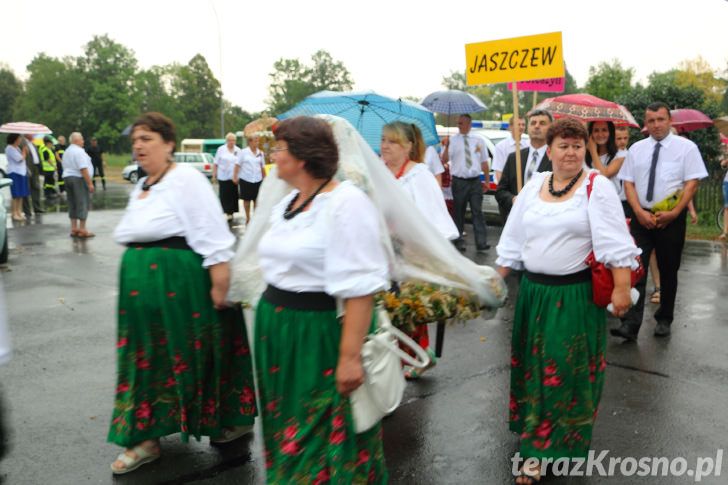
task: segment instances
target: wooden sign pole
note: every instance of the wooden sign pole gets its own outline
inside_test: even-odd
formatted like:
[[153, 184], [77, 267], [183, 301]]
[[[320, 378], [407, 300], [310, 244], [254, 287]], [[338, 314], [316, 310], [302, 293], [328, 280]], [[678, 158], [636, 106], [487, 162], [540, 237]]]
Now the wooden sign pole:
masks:
[[517, 191], [520, 192], [523, 185], [523, 176], [521, 166], [520, 131], [518, 128], [519, 124], [518, 93], [517, 83], [513, 82], [512, 86], [513, 98], [513, 128], [514, 126], [513, 134], [515, 141], [516, 150], [515, 151], [516, 170], [517, 178]]
[[534, 91], [533, 94], [534, 94], [533, 101], [533, 108], [536, 108], [537, 104], [537, 101], [538, 91]]

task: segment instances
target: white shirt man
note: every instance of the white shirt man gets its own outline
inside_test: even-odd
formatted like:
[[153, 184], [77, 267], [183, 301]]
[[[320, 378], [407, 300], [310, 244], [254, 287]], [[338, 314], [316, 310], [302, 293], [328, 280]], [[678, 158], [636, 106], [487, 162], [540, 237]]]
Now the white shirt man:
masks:
[[435, 177], [441, 187], [442, 185], [442, 174], [445, 170], [443, 164], [437, 151], [434, 146], [428, 146], [425, 152], [424, 157], [424, 162], [428, 168]]
[[[499, 142], [495, 147], [492, 164], [492, 168], [495, 173], [496, 183], [500, 180], [503, 169], [504, 168], [509, 154], [515, 152], [516, 144], [513, 134], [513, 128], [514, 120], [512, 117], [509, 122], [509, 133], [507, 137]], [[525, 119], [519, 118], [518, 126], [521, 135], [523, 135], [525, 128]], [[520, 147], [525, 148], [529, 146], [529, 141], [521, 137], [520, 140]]]
[[448, 144], [443, 150], [442, 163], [450, 162], [450, 172], [452, 176], [453, 211], [455, 223], [461, 236], [454, 241], [455, 246], [461, 251], [465, 251], [465, 242], [462, 236], [466, 209], [470, 205], [473, 223], [476, 246], [477, 251], [484, 251], [491, 247], [487, 244], [485, 219], [482, 210], [482, 187], [480, 177], [481, 173], [489, 174], [489, 155], [483, 138], [479, 136], [470, 134], [471, 122], [470, 116], [466, 114], [460, 116], [457, 123], [459, 133], [450, 137]]
[[[623, 180], [625, 193], [629, 204], [630, 230], [642, 252], [642, 258], [645, 263], [649, 261], [652, 251], [656, 252], [660, 276], [660, 307], [654, 315], [657, 323], [653, 332], [656, 337], [670, 336], [670, 327], [673, 320], [677, 285], [677, 277], [686, 231], [686, 208], [698, 188], [698, 180], [708, 175], [704, 163], [697, 147], [692, 141], [670, 134], [671, 120], [669, 105], [659, 102], [648, 105], [645, 116], [645, 124], [651, 136], [632, 145], [617, 176]], [[635, 285], [641, 296], [636, 305], [631, 308], [624, 317], [620, 327], [611, 329], [611, 334], [630, 340], [636, 340], [643, 318], [646, 280], [647, 274]], [[682, 190], [681, 195], [670, 204], [659, 204], [674, 195], [678, 190]]]

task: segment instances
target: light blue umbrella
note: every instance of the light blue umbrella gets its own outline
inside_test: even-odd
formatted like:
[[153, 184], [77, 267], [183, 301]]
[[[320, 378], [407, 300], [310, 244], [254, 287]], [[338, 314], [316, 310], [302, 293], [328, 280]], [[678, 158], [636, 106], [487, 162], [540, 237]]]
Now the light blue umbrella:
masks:
[[283, 119], [301, 115], [310, 116], [317, 114], [331, 114], [344, 118], [352, 124], [376, 153], [380, 154], [380, 139], [383, 125], [395, 121], [399, 121], [416, 124], [422, 132], [424, 140], [427, 145], [432, 145], [439, 142], [434, 117], [431, 111], [414, 102], [401, 99], [395, 99], [380, 95], [372, 91], [348, 92], [322, 91], [309, 96], [296, 106], [276, 118]]
[[488, 109], [478, 98], [468, 93], [458, 90], [446, 90], [434, 92], [425, 97], [420, 103], [424, 107], [434, 112], [450, 115], [451, 114], [459, 114], [480, 112]]

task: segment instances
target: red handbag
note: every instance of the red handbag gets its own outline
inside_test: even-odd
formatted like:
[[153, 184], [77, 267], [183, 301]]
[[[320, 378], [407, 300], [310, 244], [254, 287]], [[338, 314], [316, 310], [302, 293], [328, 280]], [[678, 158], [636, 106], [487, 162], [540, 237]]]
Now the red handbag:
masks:
[[[611, 271], [602, 263], [597, 261], [592, 250], [585, 261], [585, 264], [591, 269], [592, 279], [593, 300], [596, 305], [600, 307], [606, 307], [611, 301], [611, 296], [614, 289], [614, 283]], [[631, 271], [631, 287], [635, 287], [637, 283], [644, 275], [644, 268], [639, 254], [636, 258], [638, 264], [638, 268]], [[587, 188], [587, 194], [589, 199], [597, 172], [591, 172], [589, 176], [589, 184]], [[630, 220], [626, 219], [628, 227]]]

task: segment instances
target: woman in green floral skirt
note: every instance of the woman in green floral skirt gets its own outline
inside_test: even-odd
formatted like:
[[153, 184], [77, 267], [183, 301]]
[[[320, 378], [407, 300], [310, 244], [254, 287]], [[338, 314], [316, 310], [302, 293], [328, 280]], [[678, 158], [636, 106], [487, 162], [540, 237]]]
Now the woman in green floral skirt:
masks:
[[615, 315], [623, 316], [630, 304], [630, 268], [637, 268], [635, 258], [639, 253], [629, 233], [614, 185], [605, 177], [596, 175], [591, 196], [587, 197], [588, 173], [583, 170], [588, 134], [581, 121], [565, 118], [553, 123], [547, 133], [547, 153], [553, 164], [553, 173], [536, 173], [518, 195], [497, 247], [499, 272], [505, 278], [512, 269], [524, 270], [517, 298], [512, 339], [511, 365], [510, 429], [521, 436], [520, 458], [537, 460], [539, 465], [522, 467], [516, 483], [523, 484], [536, 483], [547, 470], [540, 462], [545, 458], [587, 457], [604, 381], [606, 342], [605, 311], [593, 303], [590, 271], [584, 262], [593, 249], [596, 259], [610, 267], [615, 283], [612, 299]]
[[[273, 208], [268, 230], [259, 242], [260, 266], [268, 286], [258, 304], [256, 315], [255, 347], [268, 483], [301, 483], [385, 483], [387, 478], [380, 425], [356, 435], [348, 395], [365, 380], [359, 352], [372, 321], [373, 294], [388, 286], [388, 265], [381, 242], [377, 212], [369, 198], [350, 182], [338, 182], [332, 179], [337, 169], [338, 151], [331, 129], [325, 120], [305, 117], [282, 120], [275, 131], [276, 145], [272, 152], [278, 176], [296, 189]], [[341, 298], [345, 314], [338, 318], [336, 298]]]
[[108, 440], [127, 448], [110, 467], [115, 474], [127, 473], [160, 457], [160, 437], [179, 432], [182, 438], [209, 436], [213, 442], [228, 442], [252, 430], [256, 412], [250, 352], [240, 309], [230, 308], [225, 299], [229, 284], [228, 261], [232, 258], [235, 239], [228, 229], [220, 205], [208, 181], [195, 169], [175, 164], [172, 157], [176, 144], [176, 131], [171, 121], [159, 113], [146, 113], [133, 122], [132, 135], [133, 149], [148, 177], [141, 179], [132, 193], [125, 213], [114, 233], [115, 240], [128, 246], [121, 262], [118, 315], [118, 380], [113, 414]]

